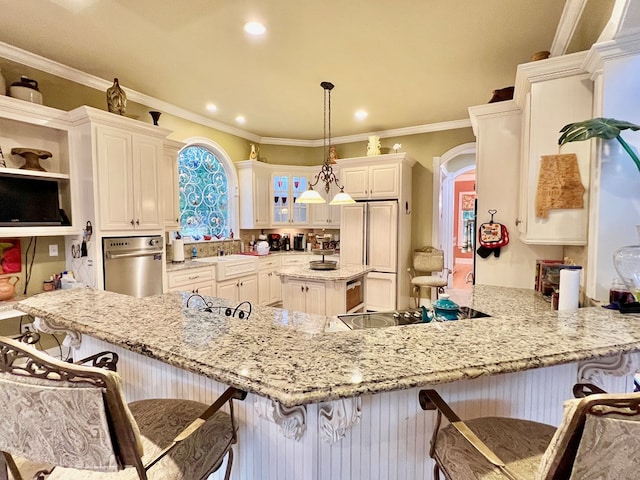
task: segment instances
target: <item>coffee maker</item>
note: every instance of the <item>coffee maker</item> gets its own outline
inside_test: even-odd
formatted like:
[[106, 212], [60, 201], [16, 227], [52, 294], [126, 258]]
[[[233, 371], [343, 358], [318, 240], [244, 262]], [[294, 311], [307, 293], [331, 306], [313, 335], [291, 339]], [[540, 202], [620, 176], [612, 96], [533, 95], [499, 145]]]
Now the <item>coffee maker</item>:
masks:
[[304, 239], [305, 237], [303, 233], [299, 233], [294, 236], [294, 248], [293, 246], [294, 251], [304, 251], [305, 248], [304, 243]]
[[279, 251], [280, 249], [280, 241], [281, 237], [280, 234], [270, 233], [272, 234], [268, 234], [268, 240], [270, 248], [270, 251]]

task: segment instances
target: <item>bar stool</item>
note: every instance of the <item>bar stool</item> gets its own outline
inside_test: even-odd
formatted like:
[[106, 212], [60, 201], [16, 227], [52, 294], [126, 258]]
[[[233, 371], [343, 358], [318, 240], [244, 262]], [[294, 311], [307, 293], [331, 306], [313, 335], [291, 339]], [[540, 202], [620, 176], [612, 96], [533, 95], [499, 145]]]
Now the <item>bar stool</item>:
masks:
[[[411, 286], [416, 308], [420, 307], [420, 292], [423, 287], [436, 288], [436, 298], [445, 291], [444, 289], [448, 284], [449, 269], [444, 267], [444, 251], [432, 247], [424, 247], [414, 250], [413, 257], [413, 265], [408, 270], [410, 277]], [[440, 275], [431, 275], [434, 273], [440, 273]]]

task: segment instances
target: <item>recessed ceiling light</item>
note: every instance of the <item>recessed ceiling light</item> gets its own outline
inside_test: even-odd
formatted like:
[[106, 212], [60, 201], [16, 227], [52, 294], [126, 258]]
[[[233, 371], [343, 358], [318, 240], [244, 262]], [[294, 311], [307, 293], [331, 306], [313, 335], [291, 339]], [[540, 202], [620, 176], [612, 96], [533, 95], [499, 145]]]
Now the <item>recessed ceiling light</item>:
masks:
[[252, 21], [253, 22], [249, 22], [245, 23], [244, 27], [243, 27], [245, 31], [246, 32], [252, 35], [262, 35], [266, 32], [266, 28], [263, 24], [258, 22]]
[[217, 110], [217, 106], [214, 104], [209, 103], [209, 104], [206, 105], [206, 109], [211, 112], [216, 112]]
[[246, 122], [246, 118], [242, 115], [238, 115], [235, 120], [236, 120], [236, 122], [240, 124], [244, 124]]
[[368, 112], [367, 112], [364, 110], [359, 110], [355, 112], [355, 115], [356, 119], [360, 120], [364, 120], [368, 116]]

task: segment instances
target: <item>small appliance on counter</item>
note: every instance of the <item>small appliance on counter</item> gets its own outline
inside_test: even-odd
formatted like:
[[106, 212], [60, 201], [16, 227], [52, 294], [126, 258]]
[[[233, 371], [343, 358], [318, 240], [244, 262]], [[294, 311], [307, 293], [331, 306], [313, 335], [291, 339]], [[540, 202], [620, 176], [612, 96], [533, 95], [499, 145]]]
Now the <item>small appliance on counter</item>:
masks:
[[258, 255], [263, 256], [261, 255], [266, 255], [269, 253], [270, 249], [270, 244], [271, 243], [267, 242], [267, 238], [265, 235], [261, 235], [258, 237], [258, 241], [256, 245], [256, 251]]
[[294, 245], [293, 250], [296, 251], [304, 251], [305, 249], [305, 236], [303, 233], [299, 233], [294, 236]]
[[284, 251], [290, 251], [291, 249], [290, 239], [289, 239], [288, 235], [285, 235], [282, 237], [281, 246]]
[[271, 251], [279, 251], [281, 248], [281, 238], [280, 234], [270, 233], [272, 234], [268, 234], [268, 240], [269, 246]]

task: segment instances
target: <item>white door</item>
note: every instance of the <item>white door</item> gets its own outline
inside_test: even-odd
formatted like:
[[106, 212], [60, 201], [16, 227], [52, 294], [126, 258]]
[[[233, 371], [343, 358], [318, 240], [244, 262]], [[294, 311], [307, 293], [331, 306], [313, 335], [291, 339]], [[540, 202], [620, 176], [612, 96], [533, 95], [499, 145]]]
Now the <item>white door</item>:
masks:
[[325, 294], [325, 287], [324, 283], [307, 282], [305, 286], [305, 295], [306, 297], [305, 312], [311, 314], [326, 315]]
[[[397, 287], [397, 278], [396, 274], [390, 273], [386, 273], [370, 272], [367, 277], [366, 288], [365, 293], [366, 309], [370, 311], [382, 311], [395, 310], [397, 308], [397, 299], [396, 295]], [[401, 274], [409, 274], [401, 272]]]
[[398, 251], [397, 247], [398, 229], [398, 204], [394, 201], [386, 202], [370, 202], [368, 205], [368, 245], [367, 264], [378, 271], [395, 273], [397, 269], [397, 261]]
[[161, 228], [161, 212], [158, 206], [160, 202], [159, 182], [160, 172], [161, 144], [158, 140], [145, 138], [144, 136], [134, 136], [133, 145], [133, 172], [135, 211], [135, 229], [156, 229]]
[[342, 206], [340, 228], [340, 262], [343, 264], [355, 264], [362, 265], [365, 261], [365, 212], [366, 204], [360, 203], [348, 205]]
[[216, 292], [216, 297], [226, 299], [237, 302], [238, 300], [238, 285], [237, 280], [230, 280], [226, 281], [217, 283]]
[[238, 281], [239, 288], [238, 297], [238, 302], [248, 301], [254, 304], [258, 304], [258, 283], [256, 275], [251, 275], [246, 277], [240, 278]]

